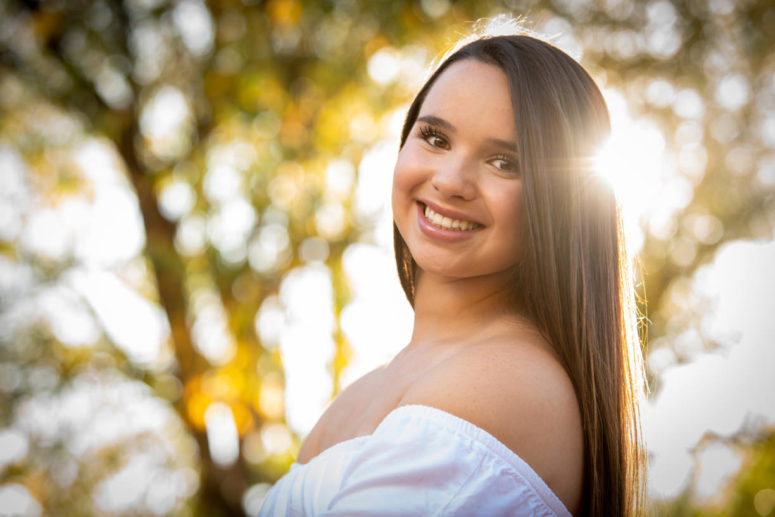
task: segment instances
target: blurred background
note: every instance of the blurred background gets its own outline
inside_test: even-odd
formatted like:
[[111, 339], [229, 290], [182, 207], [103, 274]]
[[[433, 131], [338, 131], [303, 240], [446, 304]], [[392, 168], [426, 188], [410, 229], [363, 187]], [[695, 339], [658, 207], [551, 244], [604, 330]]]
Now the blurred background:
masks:
[[770, 0], [502, 0], [479, 1], [135, 0], [0, 0], [0, 516], [149, 515], [196, 516], [255, 515], [267, 488], [288, 469], [302, 440], [332, 397], [355, 378], [387, 360], [407, 343], [412, 319], [394, 270], [388, 198], [401, 121], [434, 58], [471, 30], [473, 21], [501, 13], [527, 17], [526, 26], [581, 60], [604, 90], [613, 118], [614, 136], [598, 164], [623, 203], [630, 249], [639, 256], [639, 292], [651, 392], [644, 416], [649, 447], [649, 497], [653, 516], [775, 516], [775, 241], [775, 6]]

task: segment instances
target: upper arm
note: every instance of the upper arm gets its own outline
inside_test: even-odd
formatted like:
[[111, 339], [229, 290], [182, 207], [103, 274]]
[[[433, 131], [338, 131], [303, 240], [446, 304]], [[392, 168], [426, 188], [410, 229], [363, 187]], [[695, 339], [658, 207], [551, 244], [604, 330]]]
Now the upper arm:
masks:
[[363, 405], [364, 399], [370, 392], [368, 386], [376, 380], [384, 367], [378, 367], [355, 381], [337, 396], [320, 417], [316, 424], [302, 443], [297, 459], [297, 463], [306, 463], [324, 449], [327, 441], [327, 433], [331, 430], [332, 422], [339, 422], [351, 415], [353, 407], [359, 407]]
[[583, 458], [583, 446], [580, 415], [574, 389], [565, 371], [556, 359], [538, 347], [517, 345], [513, 343], [497, 343], [471, 347], [441, 364], [410, 389], [401, 401], [401, 405], [414, 404], [432, 406], [458, 416], [486, 430], [529, 464], [533, 469], [570, 508], [580, 487]]

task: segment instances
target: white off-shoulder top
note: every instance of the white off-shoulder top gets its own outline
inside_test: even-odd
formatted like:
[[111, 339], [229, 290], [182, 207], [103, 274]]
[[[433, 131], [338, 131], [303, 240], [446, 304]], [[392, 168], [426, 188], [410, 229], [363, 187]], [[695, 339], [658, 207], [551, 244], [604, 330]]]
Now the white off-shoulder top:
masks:
[[259, 517], [302, 516], [342, 517], [347, 516], [556, 516], [571, 517], [564, 505], [527, 463], [489, 433], [469, 422], [439, 409], [418, 405], [399, 406], [389, 413], [371, 435], [357, 437], [334, 445], [303, 465], [293, 464], [289, 472], [270, 489], [259, 512]]

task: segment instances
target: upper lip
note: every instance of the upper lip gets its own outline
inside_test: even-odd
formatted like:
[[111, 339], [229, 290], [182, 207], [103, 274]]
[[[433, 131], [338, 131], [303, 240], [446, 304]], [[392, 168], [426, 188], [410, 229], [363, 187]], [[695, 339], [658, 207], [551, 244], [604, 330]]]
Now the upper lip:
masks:
[[426, 205], [439, 214], [443, 216], [462, 221], [475, 223], [484, 226], [484, 224], [461, 212], [455, 210], [442, 207], [430, 201], [423, 199], [418, 199], [419, 203]]

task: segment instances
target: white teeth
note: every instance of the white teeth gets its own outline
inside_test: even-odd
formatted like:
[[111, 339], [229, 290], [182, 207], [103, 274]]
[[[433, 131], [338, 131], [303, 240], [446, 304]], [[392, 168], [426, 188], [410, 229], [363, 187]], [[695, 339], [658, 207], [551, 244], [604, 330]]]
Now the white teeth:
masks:
[[435, 225], [445, 229], [452, 230], [465, 231], [474, 229], [479, 226], [477, 223], [448, 218], [450, 217], [442, 216], [426, 205], [425, 207], [424, 214], [427, 219]]

